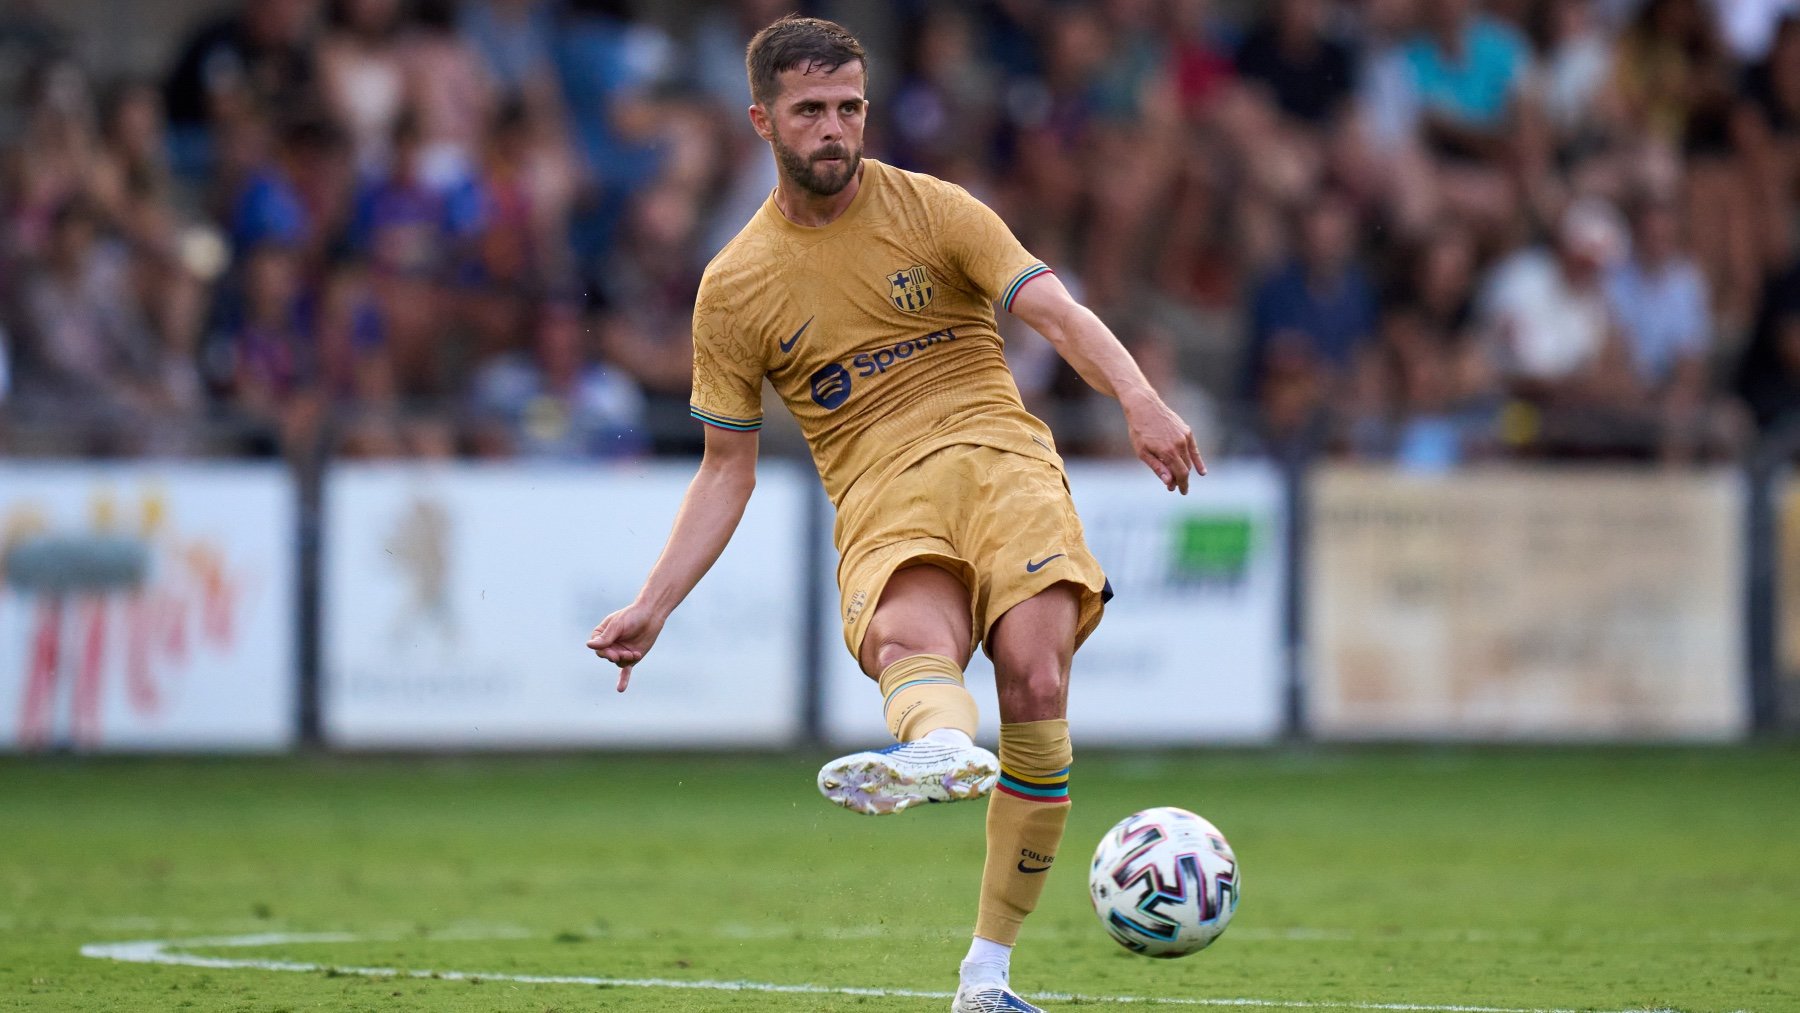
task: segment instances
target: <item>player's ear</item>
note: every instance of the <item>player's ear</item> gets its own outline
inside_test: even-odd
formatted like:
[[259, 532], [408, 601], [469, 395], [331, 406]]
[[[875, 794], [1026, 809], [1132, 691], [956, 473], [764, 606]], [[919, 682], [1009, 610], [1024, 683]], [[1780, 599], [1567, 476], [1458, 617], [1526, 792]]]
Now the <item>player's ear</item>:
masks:
[[747, 111], [750, 120], [757, 134], [766, 141], [771, 140], [773, 136], [772, 123], [768, 110], [761, 104], [753, 102]]

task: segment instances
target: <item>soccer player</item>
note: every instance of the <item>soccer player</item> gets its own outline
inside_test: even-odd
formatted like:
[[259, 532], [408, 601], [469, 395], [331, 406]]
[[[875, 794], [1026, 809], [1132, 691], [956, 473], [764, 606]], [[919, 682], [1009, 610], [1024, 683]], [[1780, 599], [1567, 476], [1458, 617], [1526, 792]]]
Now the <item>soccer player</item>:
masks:
[[[752, 492], [765, 377], [798, 421], [835, 510], [842, 626], [847, 647], [878, 685], [894, 746], [829, 762], [817, 780], [827, 799], [870, 815], [989, 795], [986, 858], [974, 935], [952, 1008], [959, 1013], [1037, 1010], [1009, 987], [1010, 952], [1056, 858], [1068, 812], [1071, 747], [1065, 706], [1072, 655], [1099, 622], [1110, 587], [1085, 542], [1050, 429], [1024, 409], [996, 334], [995, 302], [1043, 334], [1093, 387], [1121, 401], [1136, 454], [1172, 492], [1205, 470], [1188, 426], [1165, 405], [1112, 333], [1016, 240], [998, 216], [957, 186], [864, 158], [866, 59], [858, 40], [832, 21], [788, 16], [764, 28], [749, 44], [750, 122], [777, 159], [779, 185], [745, 228], [707, 267], [694, 309], [692, 414], [705, 424], [705, 451], [664, 549], [634, 602], [602, 620], [586, 645], [618, 667], [621, 693], [673, 611], [724, 549]], [[994, 660], [1001, 723], [998, 757], [974, 744], [978, 707], [963, 685], [963, 670], [977, 645]]]

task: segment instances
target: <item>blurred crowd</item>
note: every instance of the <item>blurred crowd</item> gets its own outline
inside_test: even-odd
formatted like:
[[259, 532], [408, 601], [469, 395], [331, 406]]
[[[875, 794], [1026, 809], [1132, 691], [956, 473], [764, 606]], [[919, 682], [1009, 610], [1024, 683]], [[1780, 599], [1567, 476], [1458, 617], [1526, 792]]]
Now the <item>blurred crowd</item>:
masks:
[[[687, 415], [690, 311], [701, 270], [775, 185], [772, 158], [747, 125], [742, 49], [754, 30], [794, 8], [844, 21], [871, 50], [869, 155], [959, 182], [998, 210], [1029, 248], [1111, 324], [1208, 453], [1293, 457], [1323, 453], [1431, 469], [1498, 457], [1613, 458], [1677, 463], [1731, 459], [1800, 417], [1800, 0], [1046, 0], [656, 3], [596, 0], [252, 0], [207, 23], [176, 27], [163, 73], [144, 78], [83, 64], [79, 34], [34, 3], [14, 3], [0, 20], [0, 49], [22, 55], [0, 123], [0, 453], [595, 458], [698, 451], [702, 432]], [[1090, 392], [1041, 338], [1002, 322], [1020, 391], [1075, 454], [1130, 454], [1118, 407]], [[768, 442], [791, 450], [798, 436], [771, 405]]]

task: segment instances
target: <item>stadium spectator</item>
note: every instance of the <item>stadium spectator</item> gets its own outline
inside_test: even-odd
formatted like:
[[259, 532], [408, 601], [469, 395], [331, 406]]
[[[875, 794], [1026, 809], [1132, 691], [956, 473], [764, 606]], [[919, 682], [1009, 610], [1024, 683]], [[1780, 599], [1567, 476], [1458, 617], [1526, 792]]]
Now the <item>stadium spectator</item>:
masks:
[[1325, 129], [1340, 114], [1354, 87], [1353, 58], [1349, 49], [1326, 35], [1326, 6], [1323, 0], [1278, 0], [1271, 14], [1246, 38], [1233, 59], [1238, 77], [1267, 95], [1283, 114], [1317, 129]]
[[160, 348], [132, 287], [130, 251], [123, 244], [100, 235], [101, 221], [95, 208], [82, 197], [72, 197], [54, 212], [42, 262], [32, 267], [21, 282], [19, 308], [23, 334], [16, 410], [23, 421], [61, 419], [76, 428], [77, 452], [113, 453], [135, 450], [134, 425], [173, 405], [160, 383]]
[[660, 453], [699, 451], [702, 435], [687, 423], [692, 359], [691, 324], [693, 303], [701, 276], [686, 247], [699, 220], [695, 195], [676, 187], [664, 184], [641, 196], [626, 227], [627, 250], [616, 253], [600, 274], [598, 295], [604, 307], [601, 323], [604, 353], [642, 388], [646, 398], [645, 419], [654, 448]]
[[1774, 33], [1766, 59], [1751, 66], [1746, 77], [1745, 92], [1760, 113], [1778, 142], [1786, 148], [1800, 141], [1800, 9], [1781, 20]]
[[308, 101], [316, 84], [316, 55], [311, 43], [320, 0], [261, 0], [242, 4], [237, 12], [202, 26], [183, 47], [164, 88], [172, 132], [172, 149], [177, 169], [191, 176], [200, 176], [215, 164], [213, 127], [221, 121], [232, 121], [262, 110], [285, 108]]
[[1405, 467], [1437, 471], [1494, 451], [1496, 413], [1500, 400], [1499, 376], [1491, 353], [1480, 340], [1474, 314], [1475, 244], [1468, 230], [1445, 225], [1403, 258], [1401, 279], [1383, 315], [1379, 355], [1371, 357], [1357, 377], [1363, 400], [1349, 436], [1350, 447], [1361, 456], [1390, 457]]
[[318, 260], [347, 223], [352, 203], [354, 175], [343, 133], [333, 121], [302, 112], [283, 125], [275, 157], [253, 172], [234, 200], [229, 220], [232, 244], [240, 257], [266, 242], [296, 247], [310, 260]]
[[74, 61], [54, 57], [30, 69], [21, 82], [22, 117], [21, 134], [10, 158], [6, 229], [8, 251], [30, 260], [43, 256], [55, 214], [72, 200], [86, 197], [96, 168], [99, 141], [92, 93], [86, 76]]
[[1679, 231], [1682, 224], [1674, 208], [1664, 201], [1646, 200], [1635, 212], [1630, 256], [1613, 265], [1607, 276], [1607, 293], [1640, 380], [1653, 388], [1684, 374], [1681, 385], [1692, 386], [1686, 376], [1702, 376], [1710, 340], [1706, 283], [1696, 263], [1682, 252]]
[[1631, 255], [1612, 267], [1606, 282], [1611, 311], [1618, 323], [1642, 395], [1659, 418], [1659, 454], [1666, 460], [1687, 460], [1722, 437], [1716, 431], [1708, 388], [1712, 348], [1706, 281], [1697, 264], [1681, 250], [1681, 217], [1667, 202], [1644, 201], [1635, 214]]
[[480, 365], [475, 371], [470, 397], [475, 453], [491, 457], [519, 456], [542, 460], [590, 460], [638, 456], [648, 448], [643, 398], [635, 384], [619, 371], [592, 360], [591, 324], [571, 304], [547, 304], [536, 325], [535, 346], [532, 352], [505, 352]]
[[472, 179], [441, 187], [432, 187], [427, 175], [423, 140], [417, 116], [409, 109], [395, 121], [390, 142], [391, 162], [380, 174], [364, 177], [355, 196], [347, 241], [350, 248], [380, 269], [445, 276], [461, 261], [483, 222], [482, 194]]
[[1497, 160], [1531, 72], [1531, 49], [1515, 28], [1494, 17], [1478, 12], [1471, 0], [1442, 0], [1424, 5], [1423, 29], [1405, 46], [1405, 56], [1425, 114], [1424, 126], [1431, 143], [1446, 156], [1487, 161]]
[[553, 108], [556, 103], [555, 59], [556, 25], [552, 6], [544, 0], [465, 0], [460, 9], [460, 30], [486, 62], [487, 69], [505, 98], [530, 102], [544, 109]]
[[998, 88], [993, 69], [976, 58], [975, 24], [967, 11], [946, 7], [914, 23], [902, 70], [903, 78], [891, 99], [893, 110], [891, 154], [897, 166], [937, 175], [968, 153], [970, 137], [987, 136], [994, 128]]
[[167, 158], [161, 99], [156, 90], [144, 83], [128, 82], [118, 85], [106, 99], [100, 124], [99, 149], [95, 154], [87, 191], [104, 217], [135, 243], [159, 246], [173, 222], [173, 183]]
[[[0, 437], [4, 437], [4, 427], [12, 384], [12, 356], [10, 335], [4, 327], [0, 327]], [[5, 444], [0, 440], [0, 447]]]
[[1609, 104], [1608, 84], [1613, 74], [1613, 48], [1600, 23], [1592, 0], [1552, 0], [1544, 6], [1540, 20], [1544, 41], [1539, 70], [1538, 92], [1550, 127], [1565, 144], [1597, 143], [1594, 135], [1605, 130], [1601, 122], [1603, 107]]
[[1763, 58], [1770, 50], [1781, 22], [1800, 16], [1800, 0], [1709, 0], [1719, 21], [1721, 32], [1739, 60], [1745, 63], [1753, 63]]
[[1084, 105], [1090, 117], [1079, 128], [1085, 135], [1079, 142], [1086, 150], [1077, 162], [1086, 177], [1079, 185], [1088, 207], [1078, 213], [1083, 239], [1081, 249], [1086, 281], [1095, 300], [1116, 301], [1130, 297], [1143, 249], [1158, 244], [1157, 216], [1181, 172], [1180, 113], [1167, 61], [1167, 47], [1156, 32], [1145, 3], [1114, 3], [1103, 5], [1092, 36], [1073, 44], [1096, 46], [1092, 54], [1071, 54], [1077, 62], [1096, 55], [1098, 63], [1082, 72], [1089, 77]]
[[480, 359], [512, 347], [517, 335], [529, 332], [533, 300], [551, 292], [572, 289], [576, 269], [571, 260], [567, 229], [579, 171], [555, 127], [541, 123], [526, 103], [509, 100], [498, 112], [483, 155], [478, 184], [482, 208], [471, 257], [461, 268], [456, 279], [464, 325], [475, 356]]
[[1191, 120], [1203, 123], [1235, 78], [1227, 29], [1216, 15], [1211, 0], [1176, 0], [1168, 7], [1166, 33], [1171, 49], [1170, 58], [1177, 96], [1183, 109]]
[[586, 199], [576, 205], [572, 237], [578, 257], [587, 264], [605, 259], [631, 197], [655, 180], [679, 169], [673, 150], [684, 136], [704, 135], [707, 124], [688, 122], [682, 108], [659, 94], [674, 76], [674, 43], [663, 31], [628, 19], [619, 0], [569, 0], [557, 32], [556, 65], [573, 147], [580, 154]]
[[244, 262], [241, 320], [224, 342], [230, 357], [229, 399], [234, 416], [245, 428], [250, 452], [267, 455], [282, 447], [308, 447], [315, 438], [319, 415], [312, 403], [319, 357], [305, 329], [300, 257], [295, 249], [268, 241], [250, 251]]
[[1356, 211], [1342, 196], [1328, 192], [1318, 195], [1301, 214], [1299, 255], [1259, 284], [1251, 300], [1250, 344], [1245, 357], [1250, 373], [1245, 393], [1262, 404], [1266, 437], [1278, 443], [1300, 434], [1326, 407], [1333, 393], [1343, 387], [1376, 332], [1376, 300], [1370, 279], [1356, 252]]
[[1751, 342], [1738, 370], [1735, 387], [1744, 398], [1760, 431], [1769, 436], [1784, 435], [1790, 439], [1800, 438], [1800, 261], [1769, 279], [1762, 311]]
[[326, 29], [316, 49], [322, 98], [335, 119], [346, 130], [359, 174], [382, 173], [388, 166], [390, 141], [407, 100], [404, 54], [401, 45], [401, 0], [331, 0], [327, 9]]
[[497, 104], [495, 85], [479, 52], [457, 31], [455, 0], [420, 0], [412, 6], [412, 23], [401, 50], [409, 105], [418, 119], [421, 149], [420, 172], [424, 181], [434, 189], [447, 189], [472, 177]]
[[1605, 282], [1608, 269], [1624, 256], [1628, 239], [1615, 211], [1601, 201], [1586, 200], [1573, 204], [1564, 215], [1551, 248], [1531, 247], [1513, 254], [1495, 267], [1480, 297], [1484, 338], [1502, 366], [1509, 396], [1514, 400], [1512, 438], [1541, 453], [1582, 455], [1647, 454], [1654, 441], [1632, 360], [1608, 301]]
[[1800, 196], [1800, 10], [1792, 11], [1779, 23], [1765, 60], [1748, 68], [1744, 86], [1748, 109], [1742, 128], [1748, 136], [1756, 182], [1765, 210], [1758, 218], [1768, 226], [1763, 243], [1769, 264], [1784, 263], [1789, 253], [1788, 227]]
[[798, 6], [789, 0], [726, 0], [700, 12], [689, 44], [690, 66], [694, 87], [716, 107], [734, 116], [739, 115], [751, 104], [752, 99], [742, 67], [746, 42], [760, 29]]

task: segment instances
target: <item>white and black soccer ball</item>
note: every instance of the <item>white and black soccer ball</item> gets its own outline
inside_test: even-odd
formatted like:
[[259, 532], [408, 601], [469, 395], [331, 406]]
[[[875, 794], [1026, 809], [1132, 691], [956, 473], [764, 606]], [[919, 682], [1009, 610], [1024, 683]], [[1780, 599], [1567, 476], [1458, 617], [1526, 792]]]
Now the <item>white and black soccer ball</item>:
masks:
[[1192, 812], [1176, 807], [1158, 807], [1137, 812], [1116, 824], [1101, 840], [1091, 866], [1089, 885], [1094, 909], [1109, 934], [1125, 948], [1148, 957], [1173, 958], [1195, 953], [1212, 943], [1227, 927], [1238, 903], [1239, 875], [1234, 852], [1220, 831], [1210, 822]]

